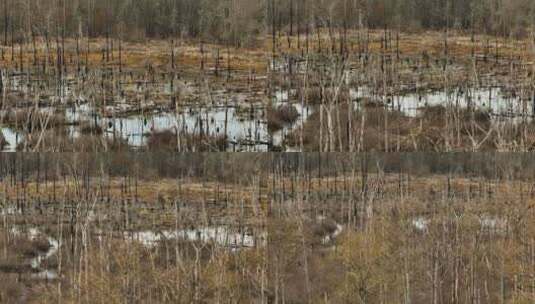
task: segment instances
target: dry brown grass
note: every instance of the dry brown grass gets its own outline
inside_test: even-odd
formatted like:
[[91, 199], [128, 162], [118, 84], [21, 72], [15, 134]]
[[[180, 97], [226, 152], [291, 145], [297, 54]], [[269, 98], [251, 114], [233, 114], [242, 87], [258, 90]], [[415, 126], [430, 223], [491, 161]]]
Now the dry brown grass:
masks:
[[[534, 55], [531, 49], [531, 43], [529, 39], [521, 36], [516, 39], [486, 35], [479, 34], [474, 36], [474, 43], [470, 33], [460, 31], [450, 30], [448, 33], [448, 52], [450, 56], [460, 58], [472, 55], [472, 49], [477, 54], [483, 55], [487, 49], [487, 41], [490, 42], [490, 56], [495, 50], [497, 38], [499, 51], [501, 56], [508, 57], [521, 58], [527, 61], [532, 61]], [[444, 55], [444, 32], [428, 30], [429, 31], [405, 32], [401, 32], [399, 36], [399, 49], [402, 56], [421, 56], [424, 52], [431, 56], [439, 58]], [[369, 30], [360, 33], [361, 39], [361, 45], [365, 44], [368, 33], [370, 38], [368, 50], [371, 54], [382, 54], [383, 52], [381, 39], [384, 39], [384, 30]], [[298, 53], [297, 44], [297, 36], [291, 37], [292, 45], [291, 49], [288, 48], [287, 37], [284, 36], [277, 40], [277, 46], [283, 52]], [[320, 35], [322, 42], [322, 48], [324, 52], [330, 52], [331, 41], [327, 30], [322, 30]], [[358, 31], [350, 30], [347, 34], [348, 44], [357, 50], [359, 35]], [[317, 32], [309, 37], [309, 46], [310, 50], [314, 51], [318, 49]], [[397, 51], [396, 46], [396, 31], [392, 29], [392, 48], [386, 51], [386, 53], [394, 53]], [[271, 50], [271, 39], [266, 39], [266, 43], [264, 49]], [[301, 34], [301, 47], [305, 48], [305, 37]], [[340, 39], [339, 32], [335, 32], [334, 37], [339, 44]]]
[[[487, 49], [487, 41], [490, 41], [490, 52], [493, 53], [498, 38], [499, 54], [504, 57], [521, 58], [527, 63], [534, 61], [529, 38], [518, 39], [499, 38], [483, 35], [476, 35], [474, 44], [470, 34], [456, 31], [450, 31], [448, 39], [448, 50], [449, 56], [460, 58], [470, 56], [473, 49], [476, 54], [484, 54]], [[123, 42], [122, 64], [126, 68], [145, 68], [149, 66], [160, 69], [166, 70], [170, 69], [171, 46], [170, 41], [160, 40], [151, 40], [140, 42]], [[434, 31], [400, 33], [399, 49], [402, 56], [420, 56], [425, 53], [433, 57], [440, 58], [444, 53], [444, 33]], [[238, 49], [230, 48], [230, 67], [234, 70], [251, 71], [265, 71], [267, 67], [267, 59], [271, 57], [271, 36], [266, 36], [260, 47]], [[198, 41], [182, 41], [174, 48], [178, 69], [200, 68], [202, 55]], [[118, 49], [114, 49], [112, 62], [103, 62], [102, 57], [102, 51], [105, 47], [105, 38], [100, 38], [90, 39], [90, 48], [91, 52], [87, 57], [92, 68], [107, 66], [118, 66], [119, 53]], [[220, 64], [223, 71], [227, 66], [227, 47], [208, 43], [203, 45], [205, 65], [206, 69], [214, 68], [216, 60], [213, 56], [219, 48], [221, 57]], [[370, 30], [369, 52], [373, 54], [382, 54], [381, 39], [385, 36], [382, 30]], [[292, 48], [288, 49], [288, 39], [285, 35], [277, 40], [277, 52], [300, 54], [301, 50], [297, 49], [297, 36], [291, 37], [292, 43]], [[19, 51], [16, 47], [15, 61], [11, 62], [10, 47], [4, 47], [6, 53], [5, 60], [0, 62], [4, 66], [12, 67], [19, 64]], [[33, 50], [31, 44], [23, 45], [23, 61], [26, 66], [33, 64]], [[76, 42], [72, 39], [66, 39], [66, 46], [67, 58], [76, 58]], [[328, 52], [330, 48], [330, 39], [327, 30], [322, 30], [321, 35], [323, 52]], [[359, 35], [357, 31], [351, 30], [348, 33], [348, 45], [356, 48]], [[37, 43], [38, 58], [42, 62], [46, 54], [45, 44], [42, 38]], [[309, 39], [309, 47], [311, 51], [317, 50], [317, 34], [312, 34]], [[85, 62], [86, 42], [84, 40], [81, 57], [81, 61]], [[305, 37], [301, 34], [301, 48], [305, 48]], [[51, 50], [51, 58], [54, 63], [55, 50]], [[393, 47], [387, 52], [396, 52], [394, 40]], [[335, 34], [336, 41], [339, 41], [338, 33]], [[361, 33], [361, 37], [366, 37], [366, 33]], [[118, 45], [117, 40], [114, 45]]]
[[[221, 57], [220, 61], [221, 69], [227, 68], [228, 63], [227, 49], [230, 53], [230, 68], [234, 70], [253, 70], [260, 71], [266, 68], [264, 52], [259, 49], [238, 49], [212, 44], [204, 44], [202, 54], [198, 42], [190, 41], [184, 41], [175, 46], [176, 65], [179, 70], [195, 68], [200, 68], [203, 55], [206, 69], [214, 68], [216, 61], [213, 56], [219, 48]], [[137, 69], [151, 67], [164, 70], [171, 70], [171, 42], [164, 40], [150, 40], [141, 42], [123, 42], [121, 59], [123, 67], [127, 69]], [[80, 56], [80, 60], [85, 67], [86, 57], [89, 61], [89, 68], [96, 68], [108, 66], [119, 66], [119, 58], [118, 41], [114, 43], [115, 48], [110, 56], [113, 60], [107, 62], [103, 59], [102, 52], [105, 48], [106, 42], [104, 38], [90, 39], [89, 49], [91, 53], [87, 54], [87, 42], [84, 41]], [[74, 62], [70, 66], [76, 66], [76, 41], [72, 39], [67, 39], [65, 50], [68, 58], [74, 58]], [[13, 67], [17, 66], [21, 60], [18, 48], [15, 56], [15, 60], [11, 61], [10, 48], [4, 47], [7, 54], [4, 61], [0, 61], [4, 66]], [[28, 66], [33, 64], [33, 49], [31, 44], [25, 44], [23, 48], [23, 65]], [[44, 39], [38, 39], [37, 47], [38, 59], [41, 63], [46, 60], [46, 45]], [[49, 62], [55, 62], [55, 50], [51, 48]]]

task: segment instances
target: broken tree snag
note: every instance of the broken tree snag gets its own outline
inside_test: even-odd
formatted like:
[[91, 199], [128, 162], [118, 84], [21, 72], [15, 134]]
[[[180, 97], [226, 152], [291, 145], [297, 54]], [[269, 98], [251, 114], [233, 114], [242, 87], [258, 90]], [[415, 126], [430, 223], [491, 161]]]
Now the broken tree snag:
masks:
[[174, 40], [171, 40], [171, 69], [174, 70], [175, 68], [175, 47]]

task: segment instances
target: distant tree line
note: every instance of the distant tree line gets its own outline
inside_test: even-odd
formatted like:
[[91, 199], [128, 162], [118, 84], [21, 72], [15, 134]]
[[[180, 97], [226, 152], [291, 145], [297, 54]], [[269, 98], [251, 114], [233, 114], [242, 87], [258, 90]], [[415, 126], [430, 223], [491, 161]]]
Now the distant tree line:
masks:
[[529, 0], [306, 0], [124, 0], [0, 0], [0, 17], [1, 43], [6, 44], [36, 36], [85, 36], [94, 37], [107, 35], [129, 39], [180, 37], [185, 38], [201, 38], [240, 45], [252, 43], [259, 35], [277, 31], [295, 35], [321, 28], [393, 28], [403, 30], [436, 29], [459, 29], [481, 33], [505, 35], [529, 34], [534, 23], [535, 1]]

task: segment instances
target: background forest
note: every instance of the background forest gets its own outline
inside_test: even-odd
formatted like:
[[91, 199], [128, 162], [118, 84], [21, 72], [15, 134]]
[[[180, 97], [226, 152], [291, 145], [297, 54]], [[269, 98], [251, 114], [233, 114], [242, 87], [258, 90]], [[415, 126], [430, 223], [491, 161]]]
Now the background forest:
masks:
[[337, 27], [350, 28], [368, 27], [373, 28], [393, 28], [402, 30], [451, 29], [503, 35], [526, 36], [534, 23], [535, 2], [528, 0], [305, 0], [266, 0], [260, 1], [238, 0], [113, 0], [44, 0], [40, 1], [20, 0], [3, 0], [0, 4], [4, 15], [0, 17], [3, 44], [7, 45], [10, 39], [27, 39], [34, 35], [101, 36], [110, 35], [127, 39], [160, 38], [174, 37], [210, 39], [234, 44], [240, 46], [253, 43], [259, 34], [268, 33], [274, 28], [291, 32], [305, 32], [317, 28]]

